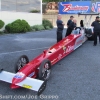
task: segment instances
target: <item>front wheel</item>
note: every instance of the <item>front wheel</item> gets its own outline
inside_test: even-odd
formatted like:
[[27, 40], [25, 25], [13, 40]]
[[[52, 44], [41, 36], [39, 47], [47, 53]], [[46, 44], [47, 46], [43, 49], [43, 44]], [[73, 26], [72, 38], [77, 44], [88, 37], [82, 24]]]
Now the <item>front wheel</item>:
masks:
[[41, 64], [39, 68], [39, 72], [38, 75], [40, 80], [48, 80], [50, 78], [51, 72], [51, 62], [47, 59], [45, 60], [41, 63]]
[[15, 65], [15, 71], [16, 73], [28, 63], [29, 63], [29, 60], [27, 56], [25, 55], [21, 55], [23, 56], [20, 56]]

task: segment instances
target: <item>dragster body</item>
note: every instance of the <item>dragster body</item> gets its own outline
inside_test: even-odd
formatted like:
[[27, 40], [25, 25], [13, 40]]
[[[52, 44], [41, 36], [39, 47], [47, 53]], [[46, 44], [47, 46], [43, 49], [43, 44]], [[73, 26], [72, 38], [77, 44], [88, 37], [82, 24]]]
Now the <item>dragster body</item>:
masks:
[[[27, 62], [26, 56], [22, 56], [18, 61], [16, 66], [17, 70], [16, 72], [18, 73], [15, 74], [1, 70], [0, 75], [0, 80], [5, 81], [9, 83], [11, 83], [11, 88], [15, 88], [22, 87], [34, 90], [34, 91], [38, 91], [38, 94], [41, 94], [43, 90], [44, 90], [46, 86], [46, 82], [48, 79], [50, 75], [51, 69], [52, 66], [60, 60], [72, 52], [84, 43], [87, 39], [84, 33], [83, 34], [81, 29], [80, 34], [74, 35], [76, 34], [72, 34], [66, 37], [62, 40], [54, 45], [48, 49], [43, 51], [43, 53], [42, 53], [34, 59], [29, 62]], [[23, 63], [24, 61], [24, 65]]]

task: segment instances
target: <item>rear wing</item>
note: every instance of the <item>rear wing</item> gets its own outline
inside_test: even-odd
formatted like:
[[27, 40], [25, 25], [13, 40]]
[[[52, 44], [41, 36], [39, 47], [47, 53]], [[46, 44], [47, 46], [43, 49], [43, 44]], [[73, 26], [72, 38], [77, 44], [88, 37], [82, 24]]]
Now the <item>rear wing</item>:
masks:
[[78, 15], [99, 15], [99, 13], [78, 13]]
[[[83, 19], [84, 22], [83, 23], [85, 28], [90, 28], [91, 26], [91, 22], [92, 16], [94, 16], [98, 15], [99, 17], [99, 13], [78, 13], [78, 16], [83, 15], [84, 15], [84, 21]], [[89, 17], [89, 18], [88, 19], [88, 17]]]
[[[31, 77], [26, 77], [25, 80], [24, 80], [21, 82], [17, 84], [14, 84], [19, 86], [22, 87], [36, 91], [37, 91], [38, 96], [39, 95], [45, 90], [46, 86], [46, 81], [44, 81], [36, 79], [30, 78]], [[3, 81], [10, 83], [12, 83], [12, 80], [13, 78], [16, 74], [5, 71], [4, 72], [2, 68], [0, 71], [0, 80]]]

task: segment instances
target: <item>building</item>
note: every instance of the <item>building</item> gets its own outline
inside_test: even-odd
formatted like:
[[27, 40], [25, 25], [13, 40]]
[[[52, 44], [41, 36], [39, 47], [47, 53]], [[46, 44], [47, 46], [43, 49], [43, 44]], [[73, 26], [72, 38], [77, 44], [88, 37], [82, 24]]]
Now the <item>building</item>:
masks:
[[[23, 19], [27, 21], [31, 26], [38, 24], [42, 24], [42, 15], [41, 11], [42, 5], [41, 7], [42, 1], [40, 0], [0, 0], [0, 19], [4, 21], [5, 23], [5, 25], [12, 22], [13, 21], [17, 19]], [[32, 13], [33, 12], [35, 13]]]

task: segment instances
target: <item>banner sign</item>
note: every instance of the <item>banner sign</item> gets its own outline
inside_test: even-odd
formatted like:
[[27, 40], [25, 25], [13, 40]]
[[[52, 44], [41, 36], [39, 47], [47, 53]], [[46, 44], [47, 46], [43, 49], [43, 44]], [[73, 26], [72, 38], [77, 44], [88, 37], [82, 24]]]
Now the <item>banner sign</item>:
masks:
[[93, 4], [92, 2], [92, 7], [91, 8], [92, 12], [96, 13], [100, 13], [100, 2], [94, 2]]
[[79, 2], [74, 1], [72, 2], [59, 2], [59, 14], [72, 14], [85, 13], [90, 13], [91, 9], [90, 5], [91, 7], [91, 1], [77, 1]]

